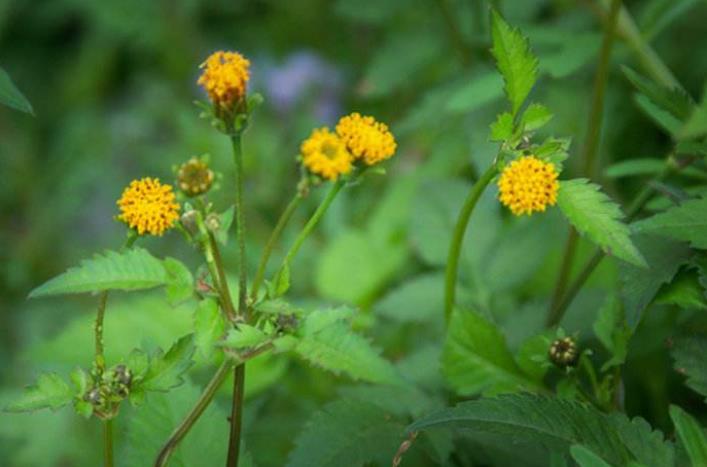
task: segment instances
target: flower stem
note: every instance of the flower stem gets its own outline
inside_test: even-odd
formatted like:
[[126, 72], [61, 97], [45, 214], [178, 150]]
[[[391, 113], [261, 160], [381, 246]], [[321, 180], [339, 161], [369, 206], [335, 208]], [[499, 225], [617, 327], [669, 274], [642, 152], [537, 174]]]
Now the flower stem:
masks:
[[[249, 315], [247, 303], [247, 265], [245, 239], [245, 223], [243, 193], [243, 163], [241, 137], [241, 132], [236, 132], [231, 138], [236, 175], [236, 203], [235, 201], [239, 268], [238, 316], [247, 320]], [[232, 398], [228, 455], [226, 463], [227, 467], [237, 467], [240, 450], [240, 443], [245, 370], [245, 364], [239, 364], [234, 371], [234, 386]]]
[[337, 180], [332, 186], [326, 196], [295, 240], [295, 241], [288, 251], [278, 271], [275, 276], [274, 283], [279, 283], [283, 271], [288, 268], [292, 260], [297, 253], [304, 242], [326, 212], [337, 195], [344, 185], [344, 180]]
[[444, 308], [445, 318], [445, 323], [448, 324], [455, 304], [455, 297], [459, 258], [464, 237], [470, 217], [481, 195], [496, 174], [496, 164], [492, 163], [490, 167], [480, 177], [473, 186], [462, 206], [453, 234], [449, 249], [445, 277], [445, 304]]
[[261, 256], [259, 264], [253, 281], [251, 287], [250, 295], [251, 301], [255, 301], [260, 287], [264, 279], [268, 261], [272, 253], [274, 247], [281, 235], [283, 230], [289, 222], [293, 214], [296, 210], [303, 198], [302, 194], [298, 191], [289, 203], [281, 215], [265, 246]]
[[220, 386], [221, 386], [228, 375], [233, 364], [230, 359], [226, 359], [218, 369], [195, 404], [187, 415], [177, 428], [172, 433], [169, 438], [163, 446], [155, 462], [155, 467], [165, 467], [172, 453], [177, 446], [186, 435], [211, 402]]
[[[587, 138], [580, 158], [583, 163], [582, 174], [590, 178], [594, 176], [601, 133], [601, 127], [603, 116], [606, 86], [608, 81], [610, 58], [615, 36], [616, 25], [621, 5], [621, 0], [611, 0], [609, 15], [605, 28], [594, 84], [591, 107], [588, 119]], [[575, 257], [578, 240], [578, 234], [574, 228], [570, 228], [564, 251], [563, 258], [553, 294], [548, 310], [548, 323], [553, 312], [565, 291]]]
[[103, 421], [104, 427], [104, 443], [105, 447], [104, 456], [104, 467], [113, 467], [114, 464], [113, 459], [113, 419], [108, 419]]

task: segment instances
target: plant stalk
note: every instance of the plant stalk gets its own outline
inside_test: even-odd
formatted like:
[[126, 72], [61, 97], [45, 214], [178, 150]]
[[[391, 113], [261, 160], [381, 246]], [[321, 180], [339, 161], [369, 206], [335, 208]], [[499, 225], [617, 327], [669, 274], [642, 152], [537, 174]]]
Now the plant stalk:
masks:
[[275, 276], [274, 282], [278, 284], [284, 271], [290, 264], [306, 239], [316, 226], [328, 209], [345, 183], [343, 180], [339, 180], [334, 183], [324, 199], [315, 211], [295, 240], [295, 241], [288, 251], [278, 271]]
[[455, 227], [449, 249], [448, 257], [445, 276], [445, 305], [444, 309], [445, 317], [445, 324], [449, 324], [453, 308], [455, 304], [455, 297], [459, 258], [464, 237], [470, 217], [480, 197], [485, 189], [496, 174], [497, 170], [495, 161], [481, 176], [473, 186], [464, 202]]
[[[621, 5], [621, 0], [611, 0], [608, 20], [606, 24], [596, 72], [594, 82], [591, 106], [588, 121], [586, 141], [582, 151], [581, 160], [583, 162], [582, 175], [593, 178], [596, 168], [596, 162], [601, 133], [606, 88], [608, 80], [611, 52], [614, 41], [617, 20]], [[572, 269], [578, 243], [578, 235], [576, 230], [571, 226], [564, 251], [563, 258], [551, 301], [548, 310], [547, 320], [548, 324], [553, 318], [553, 311], [564, 294]]]
[[104, 427], [104, 443], [105, 447], [104, 456], [104, 467], [113, 467], [114, 464], [113, 459], [113, 419], [108, 419], [103, 421]]
[[260, 260], [254, 279], [251, 286], [250, 296], [251, 302], [257, 301], [257, 296], [265, 276], [267, 264], [271, 255], [275, 245], [279, 239], [284, 229], [289, 222], [300, 203], [303, 198], [302, 194], [298, 191], [289, 203], [281, 215], [264, 248]]

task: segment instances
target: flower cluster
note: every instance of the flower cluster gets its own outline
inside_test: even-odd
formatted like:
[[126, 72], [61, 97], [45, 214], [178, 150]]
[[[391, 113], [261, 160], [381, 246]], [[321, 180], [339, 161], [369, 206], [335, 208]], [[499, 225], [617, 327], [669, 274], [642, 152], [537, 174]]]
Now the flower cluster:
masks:
[[148, 234], [160, 236], [168, 229], [172, 227], [177, 220], [180, 207], [175, 201], [175, 195], [170, 184], [161, 184], [159, 180], [147, 177], [140, 180], [134, 180], [124, 191], [121, 197], [117, 202], [121, 212], [118, 219], [124, 222], [131, 228], [136, 230], [139, 235]]
[[250, 62], [240, 54], [236, 52], [217, 51], [208, 57], [201, 67], [203, 71], [197, 82], [204, 88], [213, 104], [225, 110], [232, 110], [237, 103], [242, 100], [246, 92], [246, 87], [250, 77], [249, 70]]
[[309, 171], [328, 180], [336, 180], [339, 176], [347, 174], [352, 170], [354, 164], [359, 161], [369, 167], [393, 156], [396, 149], [396, 143], [394, 137], [385, 124], [378, 122], [371, 116], [362, 116], [358, 113], [353, 113], [340, 119], [334, 133], [325, 127], [314, 130], [308, 139], [303, 142], [301, 146], [302, 162]]
[[177, 182], [179, 189], [187, 195], [192, 197], [206, 193], [210, 188], [214, 179], [214, 174], [205, 162], [193, 156], [190, 160], [180, 166], [177, 173]]
[[559, 185], [557, 172], [553, 163], [545, 162], [534, 156], [524, 156], [506, 165], [498, 181], [499, 197], [501, 203], [509, 208], [514, 215], [533, 214], [531, 213], [545, 211], [546, 207], [556, 204]]

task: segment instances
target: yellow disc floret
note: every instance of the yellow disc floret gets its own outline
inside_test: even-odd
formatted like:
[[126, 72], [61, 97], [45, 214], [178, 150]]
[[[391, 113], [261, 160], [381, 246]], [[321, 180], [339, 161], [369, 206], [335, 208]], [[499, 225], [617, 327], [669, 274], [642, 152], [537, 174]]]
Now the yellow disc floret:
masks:
[[342, 139], [325, 127], [313, 130], [312, 134], [301, 145], [301, 153], [304, 166], [311, 172], [329, 180], [335, 180], [341, 175], [348, 174], [352, 169], [352, 164], [353, 158]]
[[499, 192], [499, 198], [502, 204], [508, 207], [512, 213], [519, 216], [525, 214], [544, 211], [548, 205], [556, 205], [559, 184], [557, 180], [558, 174], [553, 164], [541, 160], [534, 156], [524, 156], [506, 165], [498, 181]]
[[175, 201], [175, 195], [170, 184], [161, 184], [159, 180], [147, 177], [140, 180], [134, 180], [124, 191], [121, 197], [117, 202], [121, 212], [118, 219], [124, 222], [131, 228], [135, 229], [139, 235], [148, 234], [160, 236], [168, 229], [172, 227], [178, 218], [179, 206]]
[[356, 159], [362, 159], [365, 164], [369, 165], [373, 165], [388, 158], [392, 157], [396, 149], [396, 143], [394, 137], [385, 124], [378, 122], [371, 116], [362, 116], [358, 113], [353, 113], [340, 119], [336, 127], [336, 132], [346, 144], [347, 148]]
[[211, 101], [220, 107], [226, 109], [232, 109], [235, 103], [245, 96], [247, 83], [249, 79], [249, 71], [250, 61], [237, 52], [217, 51], [208, 57], [206, 61], [200, 66], [203, 71], [197, 82], [208, 94]]

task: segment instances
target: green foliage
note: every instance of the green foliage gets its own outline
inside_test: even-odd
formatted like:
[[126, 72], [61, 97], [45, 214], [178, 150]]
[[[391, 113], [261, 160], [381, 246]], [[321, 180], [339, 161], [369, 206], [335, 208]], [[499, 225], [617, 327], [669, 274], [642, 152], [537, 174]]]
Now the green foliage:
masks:
[[507, 347], [504, 337], [495, 325], [474, 311], [456, 309], [452, 315], [442, 357], [442, 370], [449, 383], [456, 392], [462, 395], [473, 395], [481, 393], [493, 393], [518, 390], [522, 388], [532, 388], [533, 384], [523, 373]]
[[646, 264], [641, 254], [632, 243], [629, 228], [621, 221], [623, 214], [618, 206], [600, 191], [600, 187], [590, 182], [586, 179], [576, 179], [561, 182], [557, 201], [560, 208], [569, 221], [577, 230], [581, 234], [585, 234], [608, 254], [638, 266], [645, 266]]
[[511, 28], [496, 11], [492, 9], [491, 18], [491, 31], [493, 42], [492, 51], [499, 71], [503, 77], [505, 85], [504, 89], [507, 97], [511, 104], [512, 113], [515, 117], [536, 81], [537, 77], [538, 59], [532, 54], [528, 41], [519, 30]]
[[707, 210], [707, 198], [698, 198], [686, 201], [663, 212], [632, 224], [633, 232], [653, 234], [664, 236], [678, 240], [690, 242], [693, 247], [707, 250], [707, 220], [704, 215]]
[[664, 160], [649, 158], [634, 158], [624, 161], [618, 162], [608, 167], [605, 172], [606, 176], [613, 178], [619, 178], [646, 175], [653, 175], [658, 174], [665, 169], [666, 165]]
[[695, 467], [707, 465], [707, 435], [705, 431], [695, 419], [678, 406], [670, 405], [670, 417], [675, 425], [677, 434], [682, 445], [687, 452], [693, 467]]
[[698, 393], [705, 397], [707, 403], [707, 368], [704, 364], [704, 357], [707, 352], [707, 337], [695, 337], [687, 337], [676, 340], [672, 351], [672, 356], [675, 361], [675, 367], [678, 372], [687, 376], [686, 385]]
[[172, 259], [161, 261], [150, 254], [147, 250], [140, 248], [134, 248], [121, 252], [107, 251], [102, 255], [96, 255], [91, 259], [82, 261], [81, 265], [70, 269], [33, 290], [29, 296], [33, 298], [54, 295], [93, 292], [108, 290], [124, 290], [128, 291], [152, 288], [168, 284], [170, 297], [180, 299], [185, 297], [184, 288], [191, 285], [191, 276], [183, 265], [176, 260]]
[[223, 343], [225, 347], [236, 350], [246, 348], [256, 347], [268, 340], [269, 336], [259, 328], [245, 324], [239, 324], [237, 328], [229, 330]]
[[194, 344], [193, 335], [186, 335], [175, 342], [165, 354], [162, 350], [158, 350], [150, 359], [150, 365], [142, 381], [142, 388], [148, 391], [167, 391], [183, 383], [183, 375], [193, 364], [192, 357], [194, 353]]
[[343, 465], [352, 466], [364, 466], [373, 461], [376, 465], [388, 465], [393, 457], [401, 441], [404, 424], [391, 418], [376, 405], [364, 402], [343, 399], [326, 405], [312, 416], [296, 439], [294, 448], [287, 463], [288, 467], [328, 466], [335, 467]]
[[535, 103], [531, 103], [523, 113], [520, 126], [524, 131], [533, 131], [543, 127], [553, 118], [553, 115], [548, 108], [541, 104]]
[[622, 70], [634, 87], [647, 98], [657, 107], [673, 116], [679, 122], [685, 121], [692, 111], [694, 106], [692, 99], [681, 88], [668, 88], [652, 82], [637, 73], [628, 67], [624, 66]]
[[208, 298], [199, 302], [198, 306], [194, 313], [194, 343], [196, 351], [205, 358], [209, 358], [213, 353], [215, 344], [223, 337], [226, 327], [226, 321], [215, 299]]
[[23, 395], [5, 408], [7, 411], [18, 412], [32, 411], [46, 408], [56, 410], [71, 402], [74, 396], [74, 391], [61, 377], [54, 373], [47, 373], [39, 376], [36, 385], [26, 388]]
[[29, 114], [34, 115], [34, 111], [31, 104], [21, 92], [17, 88], [5, 70], [0, 67], [0, 103], [15, 109]]
[[628, 343], [633, 334], [626, 321], [622, 304], [617, 297], [612, 295], [605, 301], [604, 305], [600, 308], [593, 326], [594, 333], [602, 344], [610, 354], [610, 359], [603, 364], [602, 372], [612, 367], [622, 365], [625, 361], [627, 355]]
[[440, 311], [443, 307], [443, 283], [444, 279], [442, 274], [433, 273], [414, 277], [393, 289], [375, 304], [375, 310], [378, 314], [396, 322], [403, 323], [413, 322], [420, 323], [440, 324]]
[[592, 451], [583, 445], [573, 445], [570, 449], [571, 456], [577, 463], [581, 467], [610, 467], [610, 464], [607, 463]]
[[[550, 450], [567, 453], [571, 446], [581, 444], [610, 465], [624, 465], [632, 459], [651, 466], [663, 466], [672, 465], [672, 446], [665, 442], [660, 434], [651, 432], [645, 423], [630, 422], [625, 416], [616, 414], [608, 416], [589, 406], [566, 400], [526, 394], [515, 394], [463, 402], [454, 407], [433, 413], [415, 422], [408, 427], [408, 431], [426, 430], [437, 427], [447, 427], [471, 437], [483, 434], [507, 437], [514, 440], [513, 449], [517, 451], [519, 443], [531, 445], [539, 444]], [[655, 454], [660, 456], [654, 459], [647, 457]], [[643, 451], [635, 448], [640, 445]], [[671, 462], [662, 464], [667, 459]]]
[[491, 132], [490, 137], [491, 140], [501, 142], [510, 139], [513, 135], [514, 127], [513, 116], [508, 112], [503, 112], [498, 115], [496, 121], [492, 123], [490, 128]]

